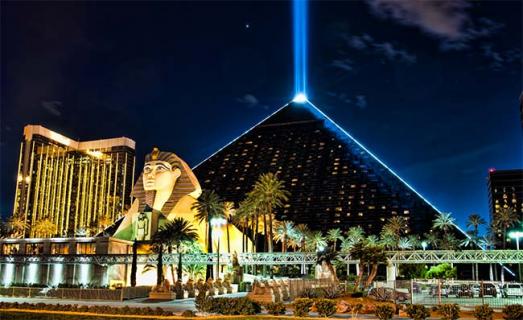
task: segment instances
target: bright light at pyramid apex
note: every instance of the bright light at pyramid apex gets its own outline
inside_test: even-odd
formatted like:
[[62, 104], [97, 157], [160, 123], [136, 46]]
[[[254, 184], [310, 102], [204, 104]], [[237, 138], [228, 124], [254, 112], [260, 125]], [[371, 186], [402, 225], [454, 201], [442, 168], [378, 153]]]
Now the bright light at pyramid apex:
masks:
[[307, 96], [303, 93], [299, 93], [295, 95], [292, 101], [296, 103], [304, 103], [308, 101]]

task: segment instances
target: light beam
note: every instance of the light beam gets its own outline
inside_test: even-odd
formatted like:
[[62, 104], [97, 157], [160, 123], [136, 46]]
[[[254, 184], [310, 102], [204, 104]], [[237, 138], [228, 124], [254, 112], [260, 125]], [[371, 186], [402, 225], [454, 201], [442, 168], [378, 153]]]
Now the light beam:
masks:
[[307, 85], [307, 23], [308, 15], [307, 0], [293, 0], [292, 4], [293, 6], [293, 22], [294, 66], [294, 96], [296, 97], [302, 95], [306, 101]]

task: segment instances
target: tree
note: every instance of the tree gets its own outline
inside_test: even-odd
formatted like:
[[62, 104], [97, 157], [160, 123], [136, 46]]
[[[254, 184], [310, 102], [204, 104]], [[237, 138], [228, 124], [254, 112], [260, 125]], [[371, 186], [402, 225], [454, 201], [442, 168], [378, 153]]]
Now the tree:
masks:
[[331, 242], [332, 242], [332, 251], [335, 251], [336, 249], [336, 245], [338, 240], [342, 240], [343, 238], [341, 231], [339, 228], [332, 228], [334, 229], [330, 229], [327, 233], [326, 239]]
[[355, 286], [356, 288], [360, 288], [365, 270], [365, 265], [371, 266], [371, 270], [369, 274], [366, 282], [364, 287], [368, 287], [372, 282], [377, 274], [378, 266], [380, 264], [386, 263], [387, 261], [386, 255], [383, 247], [379, 245], [371, 245], [364, 241], [358, 241], [351, 249], [350, 254], [352, 259], [359, 260], [359, 271]]
[[466, 224], [467, 227], [471, 227], [473, 228], [474, 236], [477, 237], [479, 236], [479, 230], [478, 232], [479, 226], [486, 224], [486, 221], [480, 215], [473, 213], [468, 216]]
[[432, 247], [432, 249], [437, 249], [438, 247], [438, 239], [439, 241], [438, 234], [430, 232], [432, 233], [428, 233], [424, 234], [424, 238], [426, 243]]
[[385, 248], [390, 249], [396, 249], [398, 246], [398, 242], [399, 240], [397, 235], [393, 233], [392, 232], [391, 230], [384, 228], [383, 228], [380, 234], [380, 239], [379, 244]]
[[15, 216], [14, 216], [9, 219], [7, 224], [11, 234], [14, 237], [23, 237], [25, 233], [25, 231], [29, 229], [29, 225], [24, 218], [18, 215], [17, 215]]
[[387, 230], [396, 235], [399, 237], [407, 231], [408, 231], [408, 226], [407, 222], [404, 217], [398, 216], [394, 216], [390, 218], [389, 218], [383, 228], [385, 230]]
[[[198, 235], [196, 231], [192, 226], [190, 222], [182, 218], [178, 217], [161, 227], [156, 234], [157, 241], [164, 243], [172, 243], [176, 248], [178, 255], [177, 280], [182, 280], [182, 252], [181, 247], [183, 242], [193, 242], [198, 239]], [[174, 276], [173, 279], [174, 282]]]
[[299, 245], [300, 251], [305, 251], [306, 247], [306, 241], [309, 237], [311, 233], [311, 232], [307, 225], [305, 224], [298, 224], [294, 229], [295, 231], [292, 237]]
[[232, 222], [236, 211], [234, 207], [234, 203], [232, 202], [224, 202], [224, 215], [226, 222], [226, 227], [227, 247], [227, 252], [231, 254], [230, 243], [230, 234], [229, 229], [230, 225]]
[[310, 249], [316, 251], [323, 251], [327, 245], [327, 242], [320, 231], [314, 231], [306, 241], [306, 246]]
[[356, 227], [351, 227], [347, 230], [346, 234], [348, 238], [354, 242], [358, 242], [364, 238], [365, 234], [365, 233], [362, 227], [360, 226], [354, 226]]
[[46, 218], [43, 219], [40, 220], [39, 219], [35, 225], [34, 230], [37, 237], [50, 237], [56, 233], [56, 226], [50, 219]]
[[277, 221], [276, 224], [275, 229], [274, 240], [277, 242], [281, 242], [282, 244], [282, 253], [285, 253], [287, 250], [289, 238], [291, 238], [293, 233], [295, 232], [294, 229], [294, 223], [291, 221]]
[[[273, 218], [274, 210], [284, 206], [285, 202], [287, 202], [290, 195], [290, 192], [286, 190], [282, 181], [273, 173], [267, 173], [259, 176], [259, 177], [255, 184], [253, 189], [250, 194], [256, 201], [260, 207], [261, 212], [263, 216], [264, 222], [265, 238], [267, 242], [269, 252], [273, 252], [273, 245], [272, 241], [273, 237]], [[266, 216], [268, 216], [268, 231], [267, 229], [267, 225], [265, 224]]]
[[432, 267], [428, 270], [426, 274], [426, 278], [431, 279], [448, 279], [455, 278], [457, 274], [457, 269], [449, 264], [445, 263], [443, 263]]
[[437, 218], [433, 221], [433, 228], [439, 230], [443, 231], [445, 235], [446, 236], [451, 229], [452, 229], [454, 225], [455, 219], [453, 218], [451, 213], [443, 213], [443, 212], [438, 214]]
[[517, 214], [512, 207], [504, 207], [499, 210], [494, 216], [493, 224], [497, 229], [502, 231], [503, 239], [503, 248], [506, 249], [506, 244], [507, 230], [519, 221]]
[[410, 239], [406, 237], [401, 237], [399, 240], [398, 244], [398, 248], [401, 250], [409, 250], [413, 249], [414, 245]]
[[[223, 218], [224, 212], [224, 207], [223, 203], [218, 195], [212, 190], [203, 190], [202, 193], [195, 203], [191, 207], [192, 210], [196, 210], [197, 214], [195, 216], [199, 223], [205, 223], [207, 231], [206, 242], [207, 252], [212, 254], [213, 250], [212, 245], [212, 226], [210, 222], [214, 218]], [[207, 270], [206, 277], [209, 278], [213, 277], [212, 272], [212, 266], [208, 265]]]

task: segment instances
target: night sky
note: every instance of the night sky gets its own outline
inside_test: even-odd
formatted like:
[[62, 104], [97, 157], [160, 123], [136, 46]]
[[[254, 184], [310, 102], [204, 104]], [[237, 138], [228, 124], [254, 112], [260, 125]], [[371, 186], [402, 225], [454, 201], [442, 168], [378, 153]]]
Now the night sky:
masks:
[[[20, 3], [3, 1], [1, 5], [1, 74], [0, 211], [3, 217], [11, 215], [19, 147], [25, 124], [40, 124], [74, 139], [87, 140], [125, 136], [136, 140], [138, 165], [142, 165], [144, 155], [154, 146], [177, 153], [191, 165], [196, 164], [290, 100], [293, 94], [292, 31], [291, 5], [287, 2], [72, 2]], [[506, 169], [523, 167], [523, 138], [518, 104], [522, 86], [522, 6], [519, 1], [473, 2], [368, 0], [360, 2], [314, 2], [310, 4], [308, 90], [310, 100], [360, 141], [441, 210], [453, 212], [462, 227], [468, 214], [475, 212], [488, 217], [486, 177], [489, 168]]]

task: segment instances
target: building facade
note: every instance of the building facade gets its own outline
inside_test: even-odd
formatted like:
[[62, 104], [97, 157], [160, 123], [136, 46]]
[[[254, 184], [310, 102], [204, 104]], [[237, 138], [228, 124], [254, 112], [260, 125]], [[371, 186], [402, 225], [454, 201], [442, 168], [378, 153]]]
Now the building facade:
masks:
[[406, 227], [416, 234], [428, 232], [434, 219], [439, 211], [369, 151], [318, 109], [309, 103], [289, 103], [195, 167], [194, 171], [198, 177], [203, 189], [213, 189], [226, 200], [238, 204], [251, 189], [260, 174], [270, 172], [277, 174], [291, 194], [289, 202], [275, 213], [277, 219], [308, 224], [311, 229], [326, 231], [333, 228], [347, 229], [353, 226], [362, 226], [366, 231], [376, 234], [380, 232], [387, 219], [394, 216], [404, 217]]
[[[491, 221], [495, 221], [497, 216], [502, 209], [510, 208], [515, 212], [520, 222], [523, 221], [523, 169], [503, 170], [490, 169], [488, 176], [488, 187]], [[501, 228], [498, 228], [496, 236], [498, 245], [499, 246], [503, 247], [503, 236]], [[515, 240], [506, 241], [505, 247], [515, 249], [516, 245]], [[523, 230], [523, 226], [516, 224], [508, 232], [514, 229]]]
[[[94, 235], [115, 221], [131, 203], [131, 190], [134, 180], [135, 152], [135, 141], [125, 137], [81, 142], [76, 141], [38, 125], [27, 125], [24, 129], [24, 136], [20, 148], [19, 164], [13, 214], [13, 219], [24, 220], [27, 228], [21, 235], [25, 237], [40, 237], [86, 235]], [[54, 229], [49, 227], [50, 222], [54, 225]]]

